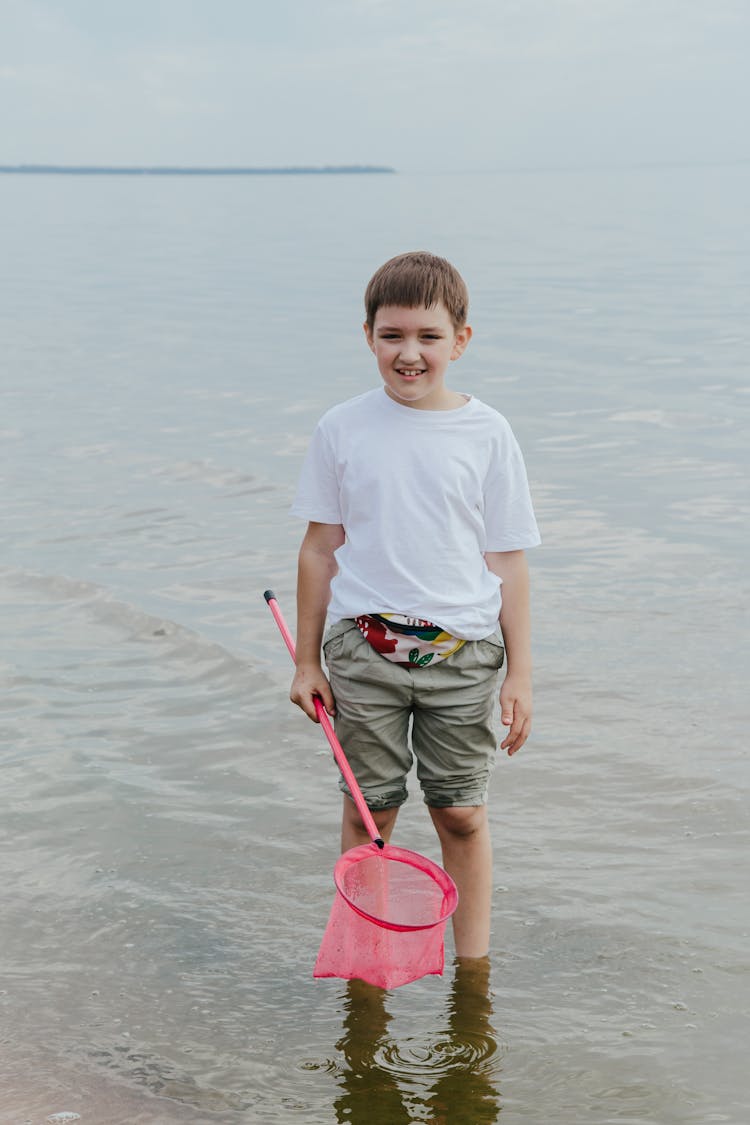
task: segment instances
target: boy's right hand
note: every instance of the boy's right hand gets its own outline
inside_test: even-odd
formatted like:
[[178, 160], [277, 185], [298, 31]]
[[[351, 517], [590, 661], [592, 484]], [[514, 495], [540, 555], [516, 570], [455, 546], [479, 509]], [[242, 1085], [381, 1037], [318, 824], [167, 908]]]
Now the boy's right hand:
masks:
[[316, 696], [320, 698], [327, 713], [331, 717], [335, 716], [335, 703], [330, 684], [320, 665], [310, 666], [298, 664], [290, 691], [290, 700], [301, 708], [312, 721], [319, 722], [314, 701]]

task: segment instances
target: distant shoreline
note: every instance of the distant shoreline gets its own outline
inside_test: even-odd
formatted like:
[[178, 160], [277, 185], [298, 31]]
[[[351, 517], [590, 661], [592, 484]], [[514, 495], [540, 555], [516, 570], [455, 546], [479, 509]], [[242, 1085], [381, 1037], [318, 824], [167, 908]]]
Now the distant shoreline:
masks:
[[340, 175], [363, 174], [395, 174], [395, 168], [373, 165], [246, 167], [139, 166], [113, 166], [79, 165], [73, 166], [49, 164], [23, 164], [19, 165], [0, 165], [0, 174], [75, 175], [109, 175], [132, 176], [143, 175], [162, 176], [230, 176], [277, 175]]

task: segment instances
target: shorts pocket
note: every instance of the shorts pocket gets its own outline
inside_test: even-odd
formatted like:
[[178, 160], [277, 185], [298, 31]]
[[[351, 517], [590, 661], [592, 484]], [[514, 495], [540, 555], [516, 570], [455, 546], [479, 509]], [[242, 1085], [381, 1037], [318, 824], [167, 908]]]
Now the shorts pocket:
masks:
[[342, 619], [329, 627], [325, 634], [323, 641], [323, 651], [326, 661], [336, 659], [341, 653], [343, 649], [347, 635], [354, 629], [358, 629], [358, 627], [353, 619]]
[[498, 629], [491, 635], [477, 642], [477, 649], [492, 665], [498, 669], [502, 668], [504, 662], [505, 652], [501, 631]]

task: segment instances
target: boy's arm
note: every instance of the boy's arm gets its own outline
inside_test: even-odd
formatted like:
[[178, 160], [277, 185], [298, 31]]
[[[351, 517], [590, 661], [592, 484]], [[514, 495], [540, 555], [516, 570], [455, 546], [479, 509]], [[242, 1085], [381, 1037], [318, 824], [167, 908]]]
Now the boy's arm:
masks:
[[289, 697], [314, 721], [318, 721], [313, 700], [318, 694], [329, 714], [335, 714], [335, 705], [329, 682], [323, 671], [321, 661], [321, 647], [328, 603], [330, 599], [330, 584], [337, 571], [334, 553], [345, 541], [344, 528], [340, 525], [310, 522], [299, 552], [297, 595], [296, 669]]
[[500, 621], [506, 652], [507, 670], [500, 694], [502, 724], [511, 727], [501, 745], [512, 756], [525, 744], [531, 729], [532, 701], [529, 578], [527, 559], [523, 550], [506, 552], [487, 552], [485, 557], [488, 568], [502, 579], [502, 602]]

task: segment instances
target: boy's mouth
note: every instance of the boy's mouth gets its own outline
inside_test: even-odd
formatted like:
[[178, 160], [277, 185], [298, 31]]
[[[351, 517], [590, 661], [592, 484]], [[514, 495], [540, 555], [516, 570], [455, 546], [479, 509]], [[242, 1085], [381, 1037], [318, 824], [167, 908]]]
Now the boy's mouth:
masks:
[[409, 369], [399, 368], [401, 369], [396, 369], [398, 374], [403, 378], [415, 378], [423, 374], [424, 374], [424, 369]]

